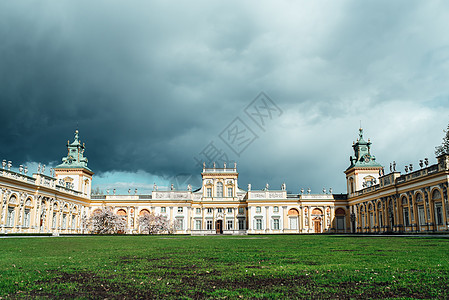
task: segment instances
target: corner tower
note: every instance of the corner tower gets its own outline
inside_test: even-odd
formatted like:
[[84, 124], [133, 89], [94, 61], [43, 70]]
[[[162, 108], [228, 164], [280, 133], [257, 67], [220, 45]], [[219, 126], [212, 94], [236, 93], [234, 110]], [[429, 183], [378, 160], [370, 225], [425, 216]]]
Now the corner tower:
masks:
[[88, 159], [84, 155], [85, 148], [84, 143], [81, 143], [79, 139], [79, 133], [76, 129], [73, 142], [67, 141], [67, 146], [68, 152], [67, 156], [62, 158], [62, 164], [55, 167], [55, 176], [58, 180], [58, 184], [79, 192], [85, 197], [90, 198], [91, 192], [91, 184], [93, 172], [87, 167]]
[[383, 167], [375, 161], [375, 156], [371, 154], [371, 143], [369, 139], [367, 143], [363, 138], [363, 129], [359, 128], [359, 136], [356, 143], [353, 143], [354, 156], [350, 156], [350, 165], [345, 171], [347, 183], [347, 189], [349, 196], [362, 189], [377, 184], [379, 178], [379, 174]]

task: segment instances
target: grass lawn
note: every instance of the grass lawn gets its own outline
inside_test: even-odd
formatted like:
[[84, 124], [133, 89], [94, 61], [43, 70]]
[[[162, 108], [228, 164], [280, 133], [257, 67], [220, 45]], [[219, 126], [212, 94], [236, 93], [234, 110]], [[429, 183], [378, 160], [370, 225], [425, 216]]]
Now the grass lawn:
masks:
[[201, 237], [179, 236], [102, 236], [11, 238], [0, 239], [0, 298], [119, 298], [287, 298], [449, 298], [449, 236], [433, 237], [372, 237], [301, 235], [268, 236], [221, 236]]

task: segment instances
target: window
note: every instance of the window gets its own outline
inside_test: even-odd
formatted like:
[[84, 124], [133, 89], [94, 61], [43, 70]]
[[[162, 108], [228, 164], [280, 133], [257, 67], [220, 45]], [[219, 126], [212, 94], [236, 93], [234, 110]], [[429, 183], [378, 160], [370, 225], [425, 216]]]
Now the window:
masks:
[[435, 221], [437, 225], [443, 225], [443, 221], [442, 206], [441, 202], [437, 203], [435, 203]]
[[206, 223], [206, 229], [208, 230], [212, 230], [213, 229], [212, 224], [212, 220], [207, 220]]
[[206, 195], [208, 197], [212, 197], [212, 192], [211, 188], [207, 188], [206, 191], [207, 192]]
[[72, 229], [75, 229], [76, 227], [76, 216], [74, 215], [72, 215], [72, 226], [71, 224]]
[[245, 228], [245, 220], [243, 219], [238, 219], [238, 226], [239, 230], [244, 230]]
[[256, 219], [256, 230], [262, 230], [262, 219]]
[[241, 214], [245, 213], [244, 212], [244, 208], [243, 207], [239, 207], [238, 209], [238, 213]]
[[345, 216], [336, 216], [336, 220], [337, 230], [344, 230], [345, 228]]
[[294, 230], [298, 229], [298, 217], [290, 217], [289, 220], [290, 225], [290, 229]]
[[218, 208], [217, 211], [218, 213], [222, 213], [223, 211], [223, 209], [222, 208]]
[[278, 206], [274, 206], [273, 209], [274, 212], [277, 213], [279, 212], [279, 207]]
[[161, 213], [166, 213], [166, 207], [161, 207]]
[[29, 227], [30, 223], [30, 211], [29, 209], [25, 209], [24, 222], [24, 227]]
[[57, 213], [55, 213], [57, 212], [53, 213], [52, 223], [52, 227], [53, 229], [56, 228], [57, 224]]
[[177, 211], [179, 212], [177, 213], [182, 213], [183, 211], [183, 207], [178, 207]]
[[218, 182], [217, 185], [217, 197], [219, 198], [221, 197], [222, 199], [223, 195], [223, 184], [222, 182]]
[[183, 220], [184, 219], [180, 218], [176, 220], [175, 225], [176, 230], [183, 230]]
[[226, 196], [230, 197], [233, 197], [233, 189], [234, 188], [230, 187], [228, 189], [228, 195]]
[[404, 224], [405, 226], [409, 226], [410, 225], [409, 218], [409, 214], [408, 209], [406, 206], [404, 209], [403, 207], [403, 212]]
[[228, 208], [227, 211], [228, 214], [232, 214], [233, 212], [233, 208]]
[[379, 211], [378, 216], [379, 214], [379, 225], [382, 229], [383, 225], [383, 222], [382, 211]]
[[14, 221], [15, 209], [14, 207], [8, 207], [8, 211], [7, 218], [6, 226], [11, 227], [15, 226], [14, 225]]
[[231, 220], [227, 220], [226, 226], [227, 230], [232, 230], [233, 228], [233, 221]]
[[201, 208], [196, 208], [196, 214], [201, 214]]
[[279, 230], [280, 224], [280, 220], [278, 219], [274, 219], [273, 222], [273, 229], [275, 230]]
[[201, 230], [201, 220], [196, 220], [195, 225], [195, 229], [197, 230]]
[[66, 229], [67, 225], [67, 214], [63, 214], [62, 227], [64, 229]]
[[207, 208], [207, 212], [208, 214], [212, 214], [212, 210], [213, 212], [212, 208]]
[[256, 213], [261, 213], [261, 208], [262, 207], [258, 206], [256, 208]]

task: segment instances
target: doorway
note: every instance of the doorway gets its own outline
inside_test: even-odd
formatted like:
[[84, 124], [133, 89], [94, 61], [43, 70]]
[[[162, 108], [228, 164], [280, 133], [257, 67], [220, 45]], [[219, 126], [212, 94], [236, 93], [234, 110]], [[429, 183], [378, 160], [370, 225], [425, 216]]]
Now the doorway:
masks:
[[319, 219], [315, 219], [313, 220], [314, 222], [314, 232], [317, 233], [321, 233], [321, 220]]
[[216, 223], [216, 234], [223, 234], [223, 221], [221, 220], [217, 220]]
[[423, 231], [425, 230], [425, 226], [424, 228], [426, 222], [425, 221], [425, 217], [424, 206], [420, 205], [419, 207], [418, 205], [418, 213], [419, 231]]

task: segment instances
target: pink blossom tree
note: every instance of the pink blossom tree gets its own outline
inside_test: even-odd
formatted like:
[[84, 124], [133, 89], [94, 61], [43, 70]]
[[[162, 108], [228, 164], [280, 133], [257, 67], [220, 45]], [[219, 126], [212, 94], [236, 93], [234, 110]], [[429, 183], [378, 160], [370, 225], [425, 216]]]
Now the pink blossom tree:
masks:
[[139, 225], [141, 233], [152, 234], [170, 234], [174, 232], [174, 224], [168, 220], [167, 216], [157, 214], [153, 213], [146, 213], [139, 217]]
[[124, 233], [126, 228], [126, 220], [122, 217], [115, 214], [112, 211], [109, 207], [102, 207], [101, 209], [97, 209], [87, 220], [86, 225], [87, 228], [90, 233], [99, 234], [109, 234]]

